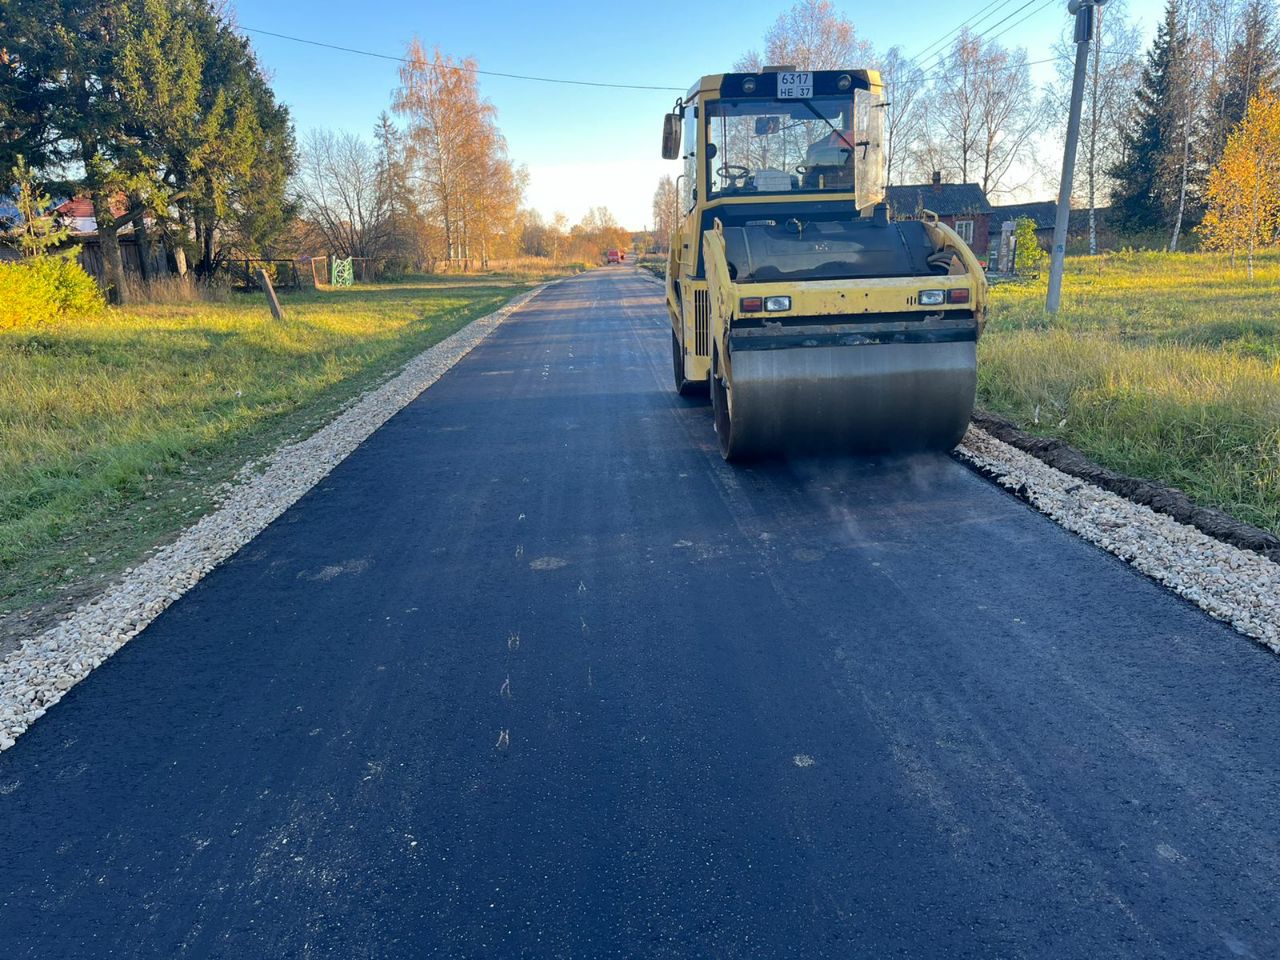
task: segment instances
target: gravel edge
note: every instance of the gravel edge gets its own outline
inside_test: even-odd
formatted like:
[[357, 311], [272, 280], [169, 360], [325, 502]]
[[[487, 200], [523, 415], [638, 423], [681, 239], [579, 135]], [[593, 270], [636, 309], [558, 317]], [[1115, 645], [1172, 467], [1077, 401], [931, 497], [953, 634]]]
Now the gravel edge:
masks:
[[1089, 459], [1077, 449], [1057, 438], [1037, 436], [1021, 429], [1011, 421], [982, 410], [974, 410], [973, 424], [998, 439], [1041, 460], [1062, 471], [1194, 527], [1220, 541], [1261, 554], [1276, 563], [1280, 563], [1280, 537], [1254, 525], [1243, 522], [1216, 508], [1199, 506], [1180, 490], [1169, 486], [1120, 474]]
[[1280, 567], [1258, 553], [1223, 542], [1190, 525], [1066, 473], [971, 425], [956, 453], [960, 459], [1081, 538], [1100, 546], [1208, 613], [1276, 653], [1280, 653]]
[[226, 493], [221, 505], [108, 587], [47, 631], [23, 640], [0, 664], [0, 753], [12, 747], [18, 738], [68, 691], [136, 635], [201, 579], [244, 546], [327, 475], [377, 429], [430, 386], [512, 314], [552, 284], [544, 283], [480, 318], [410, 360], [395, 377], [363, 395], [310, 437], [285, 445], [251, 469], [246, 469]]

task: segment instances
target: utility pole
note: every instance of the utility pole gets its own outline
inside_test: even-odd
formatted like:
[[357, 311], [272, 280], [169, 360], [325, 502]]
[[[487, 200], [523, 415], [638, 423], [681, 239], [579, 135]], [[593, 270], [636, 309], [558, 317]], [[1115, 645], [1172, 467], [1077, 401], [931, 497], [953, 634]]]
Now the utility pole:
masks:
[[1075, 34], [1076, 54], [1062, 169], [1051, 256], [1049, 284], [1045, 311], [1055, 315], [1059, 309], [1070, 211], [1070, 202], [1089, 50], [1093, 36], [1095, 7], [1103, 5], [1107, 0], [1069, 0], [1068, 10], [1075, 18]]

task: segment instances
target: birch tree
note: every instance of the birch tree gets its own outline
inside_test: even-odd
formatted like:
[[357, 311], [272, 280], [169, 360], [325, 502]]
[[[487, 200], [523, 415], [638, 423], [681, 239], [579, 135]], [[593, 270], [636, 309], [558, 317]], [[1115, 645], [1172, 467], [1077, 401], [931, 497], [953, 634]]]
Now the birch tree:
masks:
[[467, 261], [476, 255], [484, 262], [500, 237], [514, 245], [519, 207], [525, 176], [511, 164], [496, 122], [496, 110], [479, 93], [473, 59], [455, 61], [436, 50], [430, 58], [416, 39], [409, 47], [400, 75], [401, 84], [393, 96], [393, 111], [405, 121], [406, 156], [429, 216], [439, 228], [442, 254], [446, 259]]
[[977, 182], [988, 195], [997, 195], [1017, 187], [1008, 183], [1017, 163], [1041, 125], [1044, 113], [1032, 87], [1026, 53], [1022, 48], [1009, 49], [965, 30], [958, 37], [946, 57], [944, 69], [931, 88], [924, 114], [928, 135], [917, 148], [918, 166], [922, 160], [937, 164], [932, 168], [965, 182]]
[[1280, 41], [1277, 37], [1273, 8], [1267, 0], [1251, 0], [1242, 13], [1238, 28], [1224, 59], [1219, 152], [1225, 148], [1226, 138], [1232, 129], [1243, 120], [1249, 104], [1257, 93], [1264, 91], [1275, 91], [1280, 77]]
[[301, 167], [297, 182], [298, 197], [304, 217], [322, 236], [330, 252], [343, 257], [371, 258], [383, 255], [391, 235], [392, 223], [388, 192], [376, 151], [368, 142], [353, 134], [315, 130], [304, 141]]
[[903, 55], [901, 48], [895, 46], [880, 57], [879, 62], [884, 89], [885, 111], [885, 147], [887, 183], [893, 184], [895, 174], [900, 178], [905, 174], [908, 159], [916, 148], [924, 129], [926, 92], [924, 73], [917, 64]]
[[678, 221], [678, 194], [673, 180], [669, 175], [661, 177], [654, 193], [652, 211], [654, 232], [658, 249], [668, 250]]
[[876, 61], [871, 44], [860, 38], [852, 22], [838, 11], [829, 0], [800, 0], [776, 19], [765, 34], [765, 52], [763, 58], [757, 51], [750, 51], [734, 63], [734, 71], [757, 72], [765, 65], [789, 65], [801, 70], [854, 69], [870, 66]]
[[1210, 174], [1206, 193], [1208, 209], [1200, 231], [1211, 248], [1231, 250], [1233, 257], [1241, 246], [1246, 249], [1248, 277], [1253, 278], [1255, 252], [1258, 247], [1274, 245], [1280, 228], [1280, 100], [1274, 91], [1262, 90], [1250, 101], [1243, 121], [1230, 135], [1221, 160]]
[[1177, 26], [1184, 55], [1171, 61], [1168, 87], [1169, 99], [1168, 108], [1175, 113], [1175, 148], [1161, 159], [1170, 168], [1169, 179], [1177, 181], [1176, 199], [1172, 231], [1167, 250], [1177, 252], [1184, 224], [1198, 204], [1203, 187], [1205, 130], [1201, 99], [1207, 84], [1203, 83], [1206, 66], [1212, 62], [1214, 47], [1206, 30], [1205, 8], [1190, 2], [1180, 4], [1175, 0], [1170, 0], [1168, 10]]

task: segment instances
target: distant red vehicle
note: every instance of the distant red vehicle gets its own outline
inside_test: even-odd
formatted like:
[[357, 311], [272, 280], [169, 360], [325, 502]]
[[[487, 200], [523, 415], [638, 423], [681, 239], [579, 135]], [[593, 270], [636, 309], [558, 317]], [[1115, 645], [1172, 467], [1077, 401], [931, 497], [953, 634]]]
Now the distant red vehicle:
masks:
[[621, 263], [625, 261], [625, 252], [617, 249], [613, 249], [606, 252], [606, 257], [607, 263], [612, 264]]

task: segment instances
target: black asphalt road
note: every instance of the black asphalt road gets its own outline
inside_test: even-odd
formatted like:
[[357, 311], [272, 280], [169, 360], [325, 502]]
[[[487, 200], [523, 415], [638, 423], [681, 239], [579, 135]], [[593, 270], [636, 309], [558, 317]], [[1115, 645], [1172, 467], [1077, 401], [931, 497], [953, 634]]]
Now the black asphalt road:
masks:
[[659, 288], [620, 267], [574, 278], [543, 293], [351, 456], [328, 479], [65, 698], [0, 760], [0, 957], [442, 958], [1280, 957], [1280, 662], [945, 457], [903, 463], [834, 461], [728, 468], [715, 452], [708, 408], [673, 396]]

